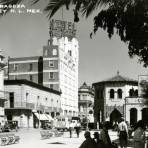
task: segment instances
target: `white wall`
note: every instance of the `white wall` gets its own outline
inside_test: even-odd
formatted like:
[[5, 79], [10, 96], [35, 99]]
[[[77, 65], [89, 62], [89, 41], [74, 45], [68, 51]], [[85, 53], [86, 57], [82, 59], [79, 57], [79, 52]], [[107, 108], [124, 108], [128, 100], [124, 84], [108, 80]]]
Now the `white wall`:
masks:
[[[78, 59], [79, 61], [78, 52], [78, 43], [77, 39], [73, 38], [72, 41], [68, 41], [68, 39], [67, 37], [63, 38], [65, 37], [62, 38], [58, 40], [59, 46], [59, 54], [60, 64], [59, 62], [60, 71], [59, 75], [60, 87], [62, 92], [61, 97], [61, 101], [63, 112], [64, 115], [64, 110], [75, 112], [78, 114]], [[71, 57], [68, 52], [69, 51], [71, 51], [72, 55]], [[64, 58], [65, 57], [67, 58]]]

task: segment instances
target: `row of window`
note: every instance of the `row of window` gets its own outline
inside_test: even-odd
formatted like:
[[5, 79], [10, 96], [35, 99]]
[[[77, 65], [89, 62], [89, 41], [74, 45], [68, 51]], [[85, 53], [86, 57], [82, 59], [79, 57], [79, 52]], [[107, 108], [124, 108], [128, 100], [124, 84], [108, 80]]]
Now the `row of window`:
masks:
[[[53, 102], [54, 101], [52, 97], [52, 99], [46, 98], [45, 97], [45, 101], [50, 101]], [[41, 100], [40, 96], [37, 96], [37, 99], [38, 103], [40, 99]], [[59, 103], [58, 99], [57, 102], [56, 100], [57, 104]], [[26, 94], [26, 99], [27, 97], [27, 92]], [[46, 102], [46, 103], [47, 103], [48, 102]]]
[[[17, 71], [18, 69], [18, 64], [13, 64], [13, 71]], [[51, 60], [49, 62], [49, 67], [54, 67], [54, 62], [55, 61]], [[32, 71], [33, 69], [33, 64], [31, 62], [29, 65], [29, 69], [27, 70]]]
[[[19, 64], [13, 64], [13, 71], [17, 71], [18, 69]], [[27, 70], [32, 71], [33, 69], [33, 64], [31, 62], [29, 65], [29, 69]]]
[[[41, 104], [39, 103], [47, 105], [49, 100], [51, 102], [51, 106], [57, 105], [58, 107], [59, 102], [60, 104], [59, 100], [56, 100], [56, 103], [58, 104], [53, 103], [55, 102], [53, 98], [49, 99], [50, 98], [44, 98], [44, 100], [39, 97], [41, 96], [37, 96], [37, 102], [33, 102], [37, 104], [37, 106]], [[10, 108], [14, 108], [15, 104], [14, 97], [14, 92], [12, 92], [10, 93], [9, 94]], [[27, 102], [28, 101], [30, 101], [28, 99], [29, 93], [26, 93], [26, 104]], [[41, 101], [42, 99], [42, 103]], [[43, 101], [44, 101], [44, 102], [43, 103]]]
[[[110, 89], [110, 97], [112, 100], [115, 96], [115, 92], [114, 89]], [[122, 98], [122, 91], [123, 90], [119, 89], [117, 91], [117, 98]]]
[[[50, 81], [52, 79], [53, 81], [54, 77], [54, 73], [52, 71], [51, 73], [50, 71], [49, 76]], [[33, 77], [34, 79], [33, 75], [29, 75], [29, 78], [27, 78], [31, 81], [34, 81]], [[18, 78], [17, 74], [16, 76], [15, 74], [14, 79], [17, 80]], [[50, 88], [53, 88], [53, 85], [51, 84]]]
[[[129, 90], [129, 97], [137, 97], [138, 95], [138, 90], [136, 89], [135, 91], [133, 88]], [[110, 89], [110, 97], [112, 100], [115, 96], [115, 92], [116, 93], [114, 89]], [[118, 89], [117, 92], [117, 98], [122, 98], [122, 92], [123, 94], [122, 89]]]
[[[52, 55], [55, 56], [57, 55], [57, 49], [53, 49], [52, 51]], [[48, 56], [48, 49], [44, 51], [44, 56]]]
[[[109, 98], [114, 99], [115, 97], [115, 93], [117, 93], [117, 98], [122, 99], [123, 95], [122, 97], [123, 92], [122, 89], [118, 89], [116, 92], [114, 89], [110, 89], [109, 94]], [[137, 97], [138, 95], [138, 90], [136, 89], [135, 91], [133, 88], [129, 90], [129, 97]], [[98, 98], [103, 98], [104, 94], [103, 96], [103, 90], [98, 90], [97, 95]]]

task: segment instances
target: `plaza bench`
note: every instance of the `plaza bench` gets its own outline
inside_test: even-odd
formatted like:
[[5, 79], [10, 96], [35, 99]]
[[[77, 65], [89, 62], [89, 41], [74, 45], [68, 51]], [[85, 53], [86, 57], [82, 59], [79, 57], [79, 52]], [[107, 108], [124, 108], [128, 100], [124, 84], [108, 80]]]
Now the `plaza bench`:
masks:
[[13, 144], [18, 143], [20, 139], [20, 137], [15, 135], [14, 133], [1, 133], [0, 136], [0, 145], [3, 146]]
[[64, 133], [65, 132], [60, 132], [57, 130], [50, 130], [54, 133], [54, 137], [61, 137]]
[[40, 131], [40, 132], [42, 140], [43, 139], [48, 139], [53, 136], [53, 133], [48, 130], [44, 130]]
[[59, 137], [63, 135], [63, 132], [59, 132], [58, 130], [54, 129], [50, 130], [44, 130], [40, 131], [41, 138], [44, 139], [48, 139], [52, 137]]

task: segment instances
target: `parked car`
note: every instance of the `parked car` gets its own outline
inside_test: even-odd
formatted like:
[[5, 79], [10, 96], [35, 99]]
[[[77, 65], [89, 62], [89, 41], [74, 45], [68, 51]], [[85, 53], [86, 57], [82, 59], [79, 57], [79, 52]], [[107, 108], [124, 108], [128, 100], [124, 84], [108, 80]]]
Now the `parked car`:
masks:
[[11, 130], [9, 126], [10, 125], [4, 125], [2, 128], [2, 132], [10, 132]]

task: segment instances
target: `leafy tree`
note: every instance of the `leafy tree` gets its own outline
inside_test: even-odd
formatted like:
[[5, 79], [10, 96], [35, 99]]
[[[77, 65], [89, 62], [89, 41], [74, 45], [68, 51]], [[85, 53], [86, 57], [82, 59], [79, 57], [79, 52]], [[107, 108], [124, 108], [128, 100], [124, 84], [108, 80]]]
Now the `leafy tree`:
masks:
[[148, 82], [144, 80], [143, 81], [142, 80], [140, 84], [141, 90], [141, 94], [140, 94], [143, 99], [144, 97], [144, 104], [148, 106]]
[[[138, 58], [140, 63], [143, 63], [143, 66], [146, 67], [148, 66], [148, 0], [49, 0], [48, 4], [47, 5], [43, 11], [47, 12], [49, 18], [53, 18], [52, 17], [61, 7], [65, 6], [68, 11], [70, 6], [74, 6], [74, 11], [73, 9], [74, 17], [74, 21], [77, 22], [79, 21], [79, 14], [87, 18], [95, 10], [98, 10], [98, 14], [94, 17], [94, 23], [93, 30], [90, 34], [91, 39], [95, 33], [96, 33], [99, 28], [101, 28], [107, 32], [110, 39], [115, 33], [119, 35], [120, 39], [124, 42], [127, 43], [129, 51], [128, 52], [129, 56], [132, 58], [135, 56], [139, 57]], [[19, 3], [24, 0], [0, 0], [0, 4], [6, 4], [6, 5]], [[41, 0], [32, 0], [32, 4], [34, 4], [40, 1]], [[9, 10], [8, 8], [7, 13]]]

